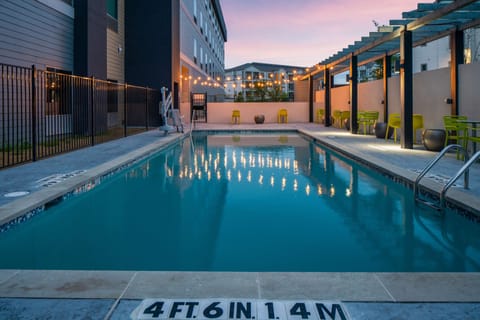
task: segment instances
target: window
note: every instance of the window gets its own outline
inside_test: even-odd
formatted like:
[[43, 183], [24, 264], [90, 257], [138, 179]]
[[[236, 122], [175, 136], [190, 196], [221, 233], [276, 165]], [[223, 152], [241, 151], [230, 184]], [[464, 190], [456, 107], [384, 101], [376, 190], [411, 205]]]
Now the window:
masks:
[[193, 0], [193, 9], [195, 21], [196, 21], [197, 13], [197, 0]]
[[118, 32], [118, 11], [117, 0], [107, 0], [107, 28], [115, 32]]
[[118, 11], [117, 0], [107, 0], [107, 14], [111, 17], [115, 19], [118, 19]]
[[194, 51], [193, 49], [194, 53], [193, 55], [194, 59], [194, 63], [197, 64], [197, 41], [195, 37], [194, 39]]
[[425, 71], [427, 71], [428, 68], [426, 63], [422, 64], [421, 63], [421, 68], [420, 68], [422, 72]]
[[46, 102], [45, 111], [47, 115], [71, 114], [71, 79], [70, 72], [47, 67], [47, 71], [45, 72], [46, 84]]

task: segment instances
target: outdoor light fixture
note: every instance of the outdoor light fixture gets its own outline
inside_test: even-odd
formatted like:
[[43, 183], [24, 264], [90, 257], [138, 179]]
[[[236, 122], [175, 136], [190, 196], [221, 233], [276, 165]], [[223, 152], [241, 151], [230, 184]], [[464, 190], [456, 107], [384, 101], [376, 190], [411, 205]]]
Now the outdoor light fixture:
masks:
[[445, 98], [444, 101], [446, 104], [452, 104], [453, 102], [452, 98]]

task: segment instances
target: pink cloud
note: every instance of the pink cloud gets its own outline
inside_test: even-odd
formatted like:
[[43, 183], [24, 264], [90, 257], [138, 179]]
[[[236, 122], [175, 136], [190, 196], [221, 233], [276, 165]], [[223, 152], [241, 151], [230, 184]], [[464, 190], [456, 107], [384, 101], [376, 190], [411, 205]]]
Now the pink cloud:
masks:
[[418, 2], [411, 0], [383, 0], [380, 6], [379, 1], [343, 0], [332, 1], [312, 0], [295, 1], [277, 0], [221, 0], [228, 31], [229, 39], [226, 45], [226, 66], [230, 67], [243, 63], [253, 61], [261, 61], [275, 63], [301, 65], [312, 65], [326, 58], [371, 32], [376, 31], [373, 20], [381, 24], [388, 24], [389, 20], [401, 18], [401, 12], [415, 10]]

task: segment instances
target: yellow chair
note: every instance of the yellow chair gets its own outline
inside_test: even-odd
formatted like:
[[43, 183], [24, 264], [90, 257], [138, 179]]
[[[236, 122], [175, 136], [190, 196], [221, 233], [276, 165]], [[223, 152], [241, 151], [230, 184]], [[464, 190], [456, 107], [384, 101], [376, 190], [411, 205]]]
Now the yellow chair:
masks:
[[232, 124], [240, 124], [240, 110], [233, 110], [232, 113]]
[[317, 112], [317, 123], [324, 123], [325, 119], [325, 110], [323, 109], [318, 109]]
[[389, 129], [391, 128], [395, 131], [393, 131], [394, 140], [395, 144], [397, 140], [397, 129], [400, 129], [401, 127], [401, 118], [400, 114], [396, 113], [392, 113], [394, 114], [389, 114], [386, 132], [385, 136], [385, 140], [389, 139], [388, 138]]
[[417, 141], [416, 136], [416, 131], [419, 129], [424, 129], [424, 126], [423, 115], [419, 114], [413, 114], [413, 136], [415, 140], [416, 141]]
[[332, 125], [336, 127], [341, 128], [341, 113], [343, 113], [339, 110], [334, 110], [332, 116], [331, 115], [332, 121]]
[[280, 109], [278, 112], [278, 117], [277, 115], [278, 121], [278, 123], [288, 123], [288, 113], [286, 109]]

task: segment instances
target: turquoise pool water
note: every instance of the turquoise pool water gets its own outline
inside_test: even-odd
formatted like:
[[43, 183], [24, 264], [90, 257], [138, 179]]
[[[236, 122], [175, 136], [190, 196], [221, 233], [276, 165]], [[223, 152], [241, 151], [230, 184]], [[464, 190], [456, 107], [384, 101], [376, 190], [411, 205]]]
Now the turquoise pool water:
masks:
[[19, 226], [0, 234], [0, 268], [23, 269], [154, 270], [223, 271], [292, 271], [337, 272], [352, 271], [421, 272], [480, 271], [480, 226], [450, 211], [443, 219], [436, 213], [414, 206], [411, 191], [373, 171], [327, 150], [315, 143], [292, 133], [264, 135], [201, 134], [185, 140], [130, 168], [92, 186], [90, 191], [73, 196]]

